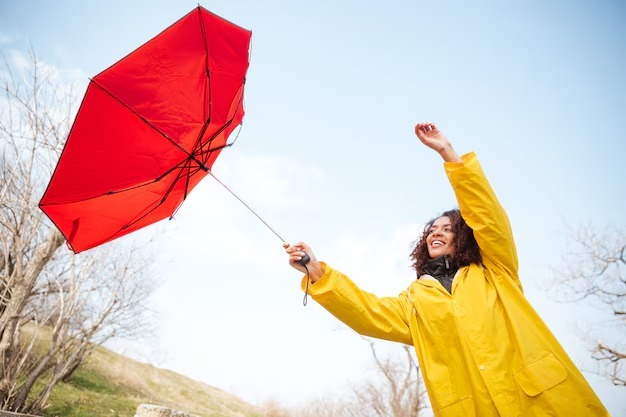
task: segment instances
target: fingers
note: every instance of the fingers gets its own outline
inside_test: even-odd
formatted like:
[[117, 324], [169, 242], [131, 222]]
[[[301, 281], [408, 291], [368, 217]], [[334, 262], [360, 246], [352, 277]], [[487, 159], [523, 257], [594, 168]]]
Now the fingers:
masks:
[[287, 242], [283, 244], [283, 246], [288, 254], [291, 254], [297, 251], [303, 252], [307, 250], [308, 246], [302, 242], [300, 242], [294, 245], [292, 245]]
[[436, 132], [437, 128], [435, 124], [431, 123], [417, 123], [415, 127], [415, 132], [418, 137], [421, 137], [421, 135], [426, 135], [431, 132]]
[[300, 242], [294, 245], [289, 245], [291, 244], [285, 242], [283, 245], [287, 254], [290, 256], [289, 261], [292, 266], [303, 258], [306, 253], [310, 249], [307, 245], [302, 242]]
[[445, 147], [446, 138], [444, 137], [438, 129], [435, 124], [431, 123], [420, 123], [415, 126], [415, 132], [420, 141], [426, 146], [439, 152], [441, 148]]
[[[311, 248], [302, 241], [294, 245], [285, 242], [283, 246], [286, 252], [289, 256], [289, 263], [292, 267], [301, 272], [306, 274], [312, 284], [316, 282], [325, 274], [325, 268], [321, 263], [317, 261], [316, 257]], [[309, 262], [304, 265], [298, 263], [304, 256], [305, 254], [309, 256]]]

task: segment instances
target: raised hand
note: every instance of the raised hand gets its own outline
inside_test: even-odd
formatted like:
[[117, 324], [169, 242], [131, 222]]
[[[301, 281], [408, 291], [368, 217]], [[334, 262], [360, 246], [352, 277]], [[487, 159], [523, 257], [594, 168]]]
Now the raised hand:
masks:
[[461, 162], [461, 160], [454, 150], [451, 144], [448, 140], [445, 135], [443, 135], [435, 125], [431, 123], [418, 123], [415, 127], [415, 132], [417, 136], [423, 144], [439, 153], [446, 162]]

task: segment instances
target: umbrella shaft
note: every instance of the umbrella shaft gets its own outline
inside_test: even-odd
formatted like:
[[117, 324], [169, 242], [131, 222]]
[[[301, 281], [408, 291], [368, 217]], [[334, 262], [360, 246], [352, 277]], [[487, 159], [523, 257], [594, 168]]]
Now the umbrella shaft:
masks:
[[223, 183], [216, 177], [214, 175], [211, 170], [207, 170], [208, 174], [209, 174], [222, 186], [228, 191], [238, 200], [251, 212], [264, 224], [284, 243], [286, 243], [286, 241], [270, 224], [257, 213], [243, 200], [234, 192], [227, 186]]

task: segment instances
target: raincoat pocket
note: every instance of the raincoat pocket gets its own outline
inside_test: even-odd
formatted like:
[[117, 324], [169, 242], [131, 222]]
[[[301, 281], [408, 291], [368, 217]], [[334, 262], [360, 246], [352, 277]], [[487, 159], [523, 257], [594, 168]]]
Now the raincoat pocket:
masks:
[[474, 403], [471, 397], [466, 397], [448, 406], [441, 408], [434, 413], [438, 417], [476, 417], [476, 412], [474, 407]]
[[564, 381], [567, 377], [567, 371], [558, 359], [551, 353], [547, 352], [539, 359], [535, 360], [516, 372], [515, 379], [527, 396], [533, 397], [543, 392], [548, 389], [553, 387]]

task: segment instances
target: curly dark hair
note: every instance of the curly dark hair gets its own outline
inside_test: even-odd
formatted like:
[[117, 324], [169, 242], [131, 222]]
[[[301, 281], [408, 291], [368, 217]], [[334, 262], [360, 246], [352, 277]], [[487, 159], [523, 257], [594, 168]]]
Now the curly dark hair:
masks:
[[429, 221], [425, 226], [422, 235], [417, 242], [409, 257], [413, 262], [412, 266], [419, 276], [422, 274], [422, 267], [431, 259], [428, 252], [426, 239], [433, 224], [438, 218], [446, 216], [449, 217], [454, 235], [453, 246], [454, 244], [455, 253], [451, 260], [454, 267], [459, 268], [474, 263], [478, 264], [482, 261], [478, 245], [474, 237], [473, 231], [466, 223], [458, 209], [454, 209], [445, 212]]

